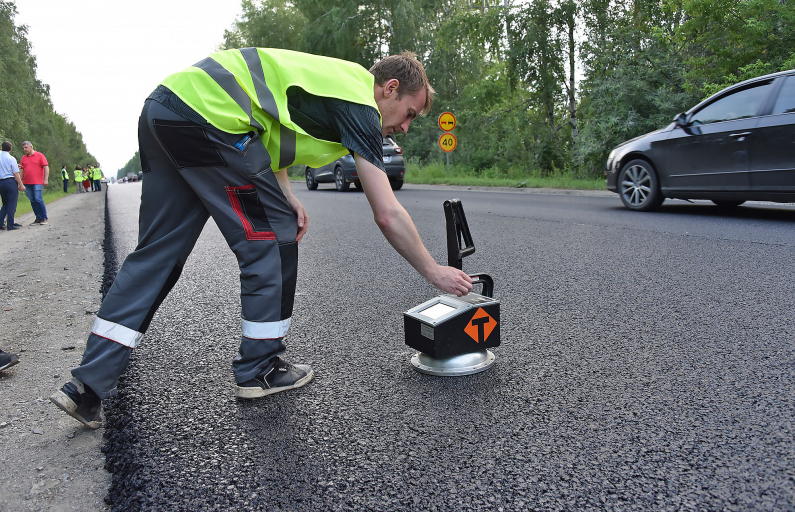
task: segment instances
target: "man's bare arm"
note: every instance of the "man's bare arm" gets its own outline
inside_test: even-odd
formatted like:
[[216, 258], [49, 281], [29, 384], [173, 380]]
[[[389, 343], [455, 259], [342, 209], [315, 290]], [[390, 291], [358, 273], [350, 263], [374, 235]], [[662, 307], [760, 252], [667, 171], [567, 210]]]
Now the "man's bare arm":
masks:
[[375, 222], [391, 245], [405, 259], [428, 281], [441, 290], [459, 296], [469, 293], [472, 289], [471, 278], [458, 269], [437, 264], [424, 246], [413, 222], [408, 214], [395, 197], [387, 177], [383, 171], [357, 154], [354, 154], [358, 175], [374, 215]]
[[49, 170], [49, 166], [48, 165], [44, 165], [46, 166], [43, 166], [44, 174], [44, 185], [48, 185]]
[[22, 179], [19, 172], [16, 172], [12, 174], [17, 184], [18, 190], [19, 191], [25, 191], [25, 188]]

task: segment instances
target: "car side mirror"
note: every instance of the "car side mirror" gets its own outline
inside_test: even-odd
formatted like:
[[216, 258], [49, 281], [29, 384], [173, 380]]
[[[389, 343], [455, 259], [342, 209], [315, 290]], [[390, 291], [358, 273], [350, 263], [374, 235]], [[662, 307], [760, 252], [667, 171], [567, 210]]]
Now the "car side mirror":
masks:
[[680, 113], [678, 114], [677, 114], [673, 121], [677, 126], [681, 127], [685, 127], [688, 125], [686, 113]]

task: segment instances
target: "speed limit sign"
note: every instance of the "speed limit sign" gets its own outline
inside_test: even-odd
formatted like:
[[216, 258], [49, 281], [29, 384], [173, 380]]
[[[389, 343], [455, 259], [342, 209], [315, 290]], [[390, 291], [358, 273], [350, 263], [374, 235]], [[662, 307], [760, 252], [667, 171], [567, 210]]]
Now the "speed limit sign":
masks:
[[457, 145], [457, 139], [453, 134], [449, 133], [443, 133], [439, 138], [438, 143], [441, 150], [448, 153], [453, 151]]

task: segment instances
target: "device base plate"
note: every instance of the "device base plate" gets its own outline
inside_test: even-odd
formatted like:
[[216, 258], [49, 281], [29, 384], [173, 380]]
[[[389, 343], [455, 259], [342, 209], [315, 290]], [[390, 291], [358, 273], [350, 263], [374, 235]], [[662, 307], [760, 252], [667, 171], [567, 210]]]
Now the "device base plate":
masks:
[[495, 363], [495, 356], [491, 351], [485, 350], [441, 359], [435, 359], [421, 352], [417, 352], [411, 359], [411, 363], [415, 370], [421, 373], [439, 376], [460, 376], [469, 375], [485, 371]]

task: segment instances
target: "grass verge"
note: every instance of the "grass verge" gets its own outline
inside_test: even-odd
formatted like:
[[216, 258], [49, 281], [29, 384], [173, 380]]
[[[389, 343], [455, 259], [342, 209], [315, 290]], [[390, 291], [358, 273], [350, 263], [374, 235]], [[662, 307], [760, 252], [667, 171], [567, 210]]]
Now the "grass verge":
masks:
[[558, 171], [550, 173], [543, 173], [514, 168], [504, 169], [487, 169], [479, 171], [469, 168], [452, 165], [448, 173], [445, 164], [429, 164], [421, 166], [413, 162], [407, 162], [405, 179], [406, 183], [455, 185], [468, 186], [484, 186], [530, 188], [553, 188], [579, 190], [605, 190], [605, 182], [603, 178], [586, 178], [578, 177], [567, 171]]

